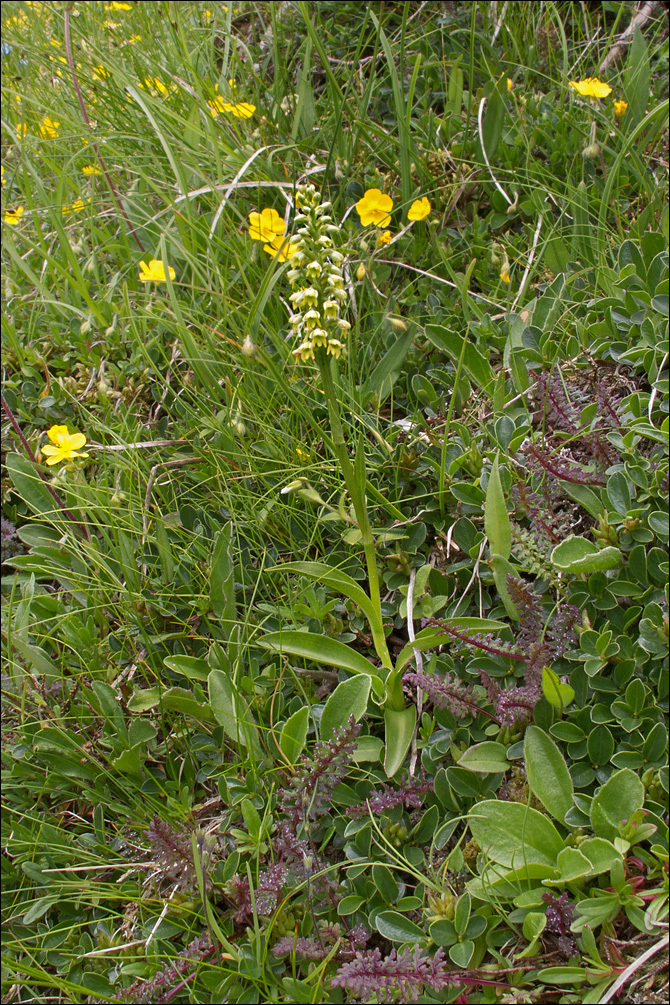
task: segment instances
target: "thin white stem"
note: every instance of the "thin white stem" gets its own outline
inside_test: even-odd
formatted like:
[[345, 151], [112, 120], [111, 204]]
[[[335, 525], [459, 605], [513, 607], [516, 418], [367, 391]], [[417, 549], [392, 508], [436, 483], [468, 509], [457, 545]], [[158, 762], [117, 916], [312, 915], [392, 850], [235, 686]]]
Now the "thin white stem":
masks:
[[156, 932], [160, 924], [166, 915], [169, 909], [170, 902], [179, 887], [179, 883], [177, 883], [172, 890], [169, 897], [166, 901], [162, 910], [146, 941], [146, 947], [148, 947]]
[[627, 982], [632, 975], [645, 963], [654, 955], [662, 949], [667, 949], [670, 937], [667, 933], [665, 936], [647, 950], [623, 971], [601, 999], [601, 1005], [606, 1005]]
[[498, 181], [493, 172], [491, 165], [489, 161], [484, 142], [483, 131], [483, 113], [486, 101], [486, 97], [482, 97], [479, 105], [478, 114], [478, 124], [479, 138], [485, 162], [492, 180], [496, 188], [510, 207], [514, 203], [509, 197]]
[[[655, 386], [652, 390], [648, 406], [648, 416], [650, 424], [652, 423], [652, 415], [653, 407], [657, 394], [657, 389]], [[668, 361], [669, 355], [670, 354], [666, 353], [659, 367], [658, 372], [659, 377]]]
[[494, 43], [498, 35], [504, 22], [504, 19], [507, 11], [508, 5], [507, 0], [504, 1], [500, 14], [497, 20], [491, 41]]
[[[448, 286], [454, 289], [460, 289], [456, 284], [432, 273], [421, 269], [400, 261], [388, 260], [376, 258], [375, 261], [399, 267], [405, 268], [431, 279], [437, 282]], [[473, 291], [469, 290], [468, 292], [470, 296], [489, 304], [501, 311], [505, 310], [502, 305], [484, 296]]]
[[[414, 642], [415, 638], [414, 623], [414, 592], [416, 576], [416, 568], [411, 568], [407, 596], [407, 631], [410, 642]], [[417, 721], [412, 740], [409, 770], [409, 775], [414, 776], [418, 756], [417, 739], [418, 730], [420, 726], [424, 694], [420, 686], [417, 690]], [[423, 664], [422, 655], [419, 649], [414, 648], [413, 652], [418, 672], [423, 672]]]
[[540, 213], [538, 220], [530, 252], [525, 271], [523, 276], [516, 296], [511, 307], [511, 311], [513, 311], [522, 295], [527, 281], [530, 274], [531, 267], [533, 262], [543, 223], [543, 217]]

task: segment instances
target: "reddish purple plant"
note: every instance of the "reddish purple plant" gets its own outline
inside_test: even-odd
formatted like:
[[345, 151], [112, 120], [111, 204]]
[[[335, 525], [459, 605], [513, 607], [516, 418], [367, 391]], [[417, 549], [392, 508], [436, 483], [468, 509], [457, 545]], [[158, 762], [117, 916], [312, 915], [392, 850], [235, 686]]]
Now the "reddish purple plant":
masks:
[[397, 994], [405, 1001], [416, 1001], [425, 987], [437, 993], [454, 981], [454, 976], [447, 971], [443, 948], [439, 948], [433, 957], [423, 955], [420, 949], [406, 947], [398, 953], [395, 949], [383, 959], [379, 947], [366, 954], [357, 952], [354, 960], [342, 965], [331, 982], [331, 986], [343, 988], [351, 995], [366, 1001], [375, 993], [379, 1003], [389, 1003]]
[[351, 716], [347, 725], [336, 730], [332, 739], [317, 742], [314, 746], [312, 758], [303, 757], [295, 773], [280, 794], [277, 805], [277, 815], [283, 817], [278, 825], [275, 845], [282, 858], [293, 864], [302, 864], [311, 859], [313, 869], [314, 858], [309, 839], [309, 830], [330, 812], [330, 804], [333, 791], [346, 775], [361, 727]]
[[170, 1000], [173, 991], [195, 975], [196, 969], [203, 959], [214, 955], [215, 950], [210, 944], [208, 934], [204, 933], [189, 944], [181, 953], [180, 957], [167, 964], [148, 980], [137, 980], [115, 996], [104, 1000], [110, 1002], [147, 1003], [159, 1005]]
[[571, 925], [575, 918], [575, 911], [574, 906], [569, 900], [567, 892], [558, 895], [551, 891], [547, 891], [542, 894], [542, 899], [548, 905], [546, 909], [547, 924], [545, 929], [548, 933], [558, 936], [558, 946], [569, 957], [576, 949], [576, 941], [570, 930]]
[[400, 805], [407, 809], [420, 809], [423, 804], [422, 796], [433, 791], [433, 779], [426, 779], [424, 772], [417, 778], [402, 776], [398, 789], [392, 789], [387, 783], [381, 783], [381, 789], [371, 791], [364, 801], [350, 808], [347, 815], [353, 818], [360, 818], [372, 813], [375, 817]]
[[177, 830], [174, 825], [164, 821], [155, 814], [145, 834], [152, 848], [153, 856], [163, 877], [174, 883], [178, 883], [182, 889], [196, 888], [196, 876], [193, 859], [191, 832], [185, 828]]

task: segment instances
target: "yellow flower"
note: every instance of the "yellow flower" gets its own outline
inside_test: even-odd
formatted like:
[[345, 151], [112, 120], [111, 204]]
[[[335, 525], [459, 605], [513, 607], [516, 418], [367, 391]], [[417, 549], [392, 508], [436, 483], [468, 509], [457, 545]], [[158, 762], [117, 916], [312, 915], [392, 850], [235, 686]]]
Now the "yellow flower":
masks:
[[98, 65], [92, 68], [92, 79], [97, 80], [101, 80], [109, 76], [108, 71], [102, 65]]
[[298, 244], [292, 243], [289, 237], [283, 237], [279, 235], [272, 239], [270, 243], [264, 245], [263, 250], [272, 255], [280, 262], [288, 262], [299, 249]]
[[128, 11], [132, 9], [132, 5], [127, 3], [121, 2], [116, 2], [116, 0], [112, 0], [112, 2], [105, 4], [105, 10], [112, 11]]
[[100, 175], [101, 173], [100, 169], [93, 165], [87, 165], [81, 168], [83, 174], [89, 176], [96, 175]]
[[[66, 204], [62, 205], [61, 211], [63, 216], [69, 216], [73, 212], [79, 212], [85, 208], [85, 202], [81, 199], [77, 199], [70, 205]], [[86, 202], [90, 202], [90, 199], [87, 199]]]
[[12, 226], [17, 225], [24, 212], [23, 207], [18, 207], [13, 210], [6, 210], [4, 214], [4, 222]]
[[394, 205], [392, 199], [377, 188], [366, 190], [364, 195], [356, 204], [356, 208], [363, 226], [374, 224], [380, 227], [386, 227], [390, 222], [391, 218], [389, 214]]
[[586, 78], [579, 81], [570, 81], [569, 86], [574, 89], [577, 93], [584, 97], [589, 97], [593, 99], [605, 98], [611, 93], [612, 89], [610, 86], [596, 78]]
[[115, 29], [121, 26], [120, 23], [108, 19], [103, 22], [103, 26], [111, 30]]
[[211, 115], [216, 118], [223, 112], [227, 112], [235, 117], [246, 119], [251, 117], [256, 110], [256, 106], [245, 102], [231, 103], [224, 100], [222, 96], [218, 96], [213, 100], [207, 102]]
[[59, 135], [58, 127], [60, 122], [53, 120], [46, 115], [41, 121], [39, 125], [39, 131], [42, 138], [57, 138]]
[[4, 187], [6, 183], [4, 166], [0, 166], [1, 176], [1, 186]]
[[141, 41], [142, 36], [138, 34], [133, 34], [128, 38], [127, 42], [130, 44], [135, 44], [139, 41]]
[[299, 446], [295, 448], [295, 454], [299, 461], [304, 462], [308, 460], [310, 455]]
[[211, 19], [212, 17], [212, 11], [210, 10], [205, 10], [203, 13], [203, 17], [207, 20]]
[[17, 137], [20, 139], [24, 138], [27, 134], [28, 130], [28, 127], [26, 123], [18, 123], [16, 127]]
[[155, 77], [153, 78], [145, 78], [144, 81], [139, 84], [139, 87], [148, 89], [153, 95], [159, 94], [163, 97], [167, 97], [172, 91], [176, 90], [176, 86], [174, 85], [169, 89], [159, 78]]
[[500, 275], [500, 279], [506, 284], [510, 284], [510, 268], [509, 264], [506, 260], [501, 267]]
[[51, 38], [50, 40], [50, 44], [54, 47], [58, 47], [62, 44], [60, 39], [55, 38]]
[[86, 442], [86, 436], [82, 433], [69, 433], [66, 425], [54, 425], [46, 432], [53, 445], [47, 445], [42, 448], [42, 453], [47, 456], [46, 464], [50, 466], [65, 460], [88, 457], [88, 454], [79, 452]]
[[512, 90], [514, 86], [514, 84], [511, 78], [507, 77], [506, 83], [507, 85], [507, 90], [508, 92]]
[[387, 230], [377, 235], [376, 246], [378, 249], [383, 247], [389, 244], [391, 240], [391, 232]]
[[254, 113], [256, 109], [255, 105], [249, 103], [243, 102], [233, 104], [225, 102], [222, 106], [224, 110], [228, 112], [235, 117], [245, 119], [250, 118]]
[[284, 221], [275, 209], [271, 208], [265, 208], [261, 213], [255, 212], [250, 212], [249, 217], [250, 224], [249, 231], [249, 236], [254, 240], [266, 242], [272, 242], [277, 235], [284, 235], [286, 228]]
[[428, 198], [424, 196], [422, 199], [413, 202], [408, 212], [408, 219], [412, 221], [420, 221], [426, 218], [431, 213], [431, 207]]
[[614, 108], [615, 116], [618, 118], [622, 117], [625, 113], [629, 104], [623, 100], [618, 101], [614, 100]]
[[[142, 282], [166, 282], [167, 280], [163, 263], [161, 260], [151, 259], [147, 265], [144, 261], [140, 261], [140, 271], [138, 279]], [[176, 275], [175, 271], [172, 267], [168, 266], [169, 276], [171, 280], [175, 279]]]

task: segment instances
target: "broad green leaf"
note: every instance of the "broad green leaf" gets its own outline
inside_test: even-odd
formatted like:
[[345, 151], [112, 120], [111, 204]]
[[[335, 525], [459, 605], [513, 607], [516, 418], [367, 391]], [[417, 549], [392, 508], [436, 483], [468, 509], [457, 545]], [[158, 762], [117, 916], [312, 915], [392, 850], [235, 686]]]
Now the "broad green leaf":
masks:
[[225, 629], [229, 629], [235, 621], [236, 611], [234, 580], [234, 569], [231, 546], [232, 540], [232, 522], [228, 522], [215, 536], [213, 548], [210, 584], [210, 599], [214, 615], [221, 620]]
[[475, 805], [470, 811], [468, 818], [471, 832], [486, 856], [508, 868], [532, 864], [555, 866], [558, 855], [563, 847], [563, 841], [554, 825], [547, 817], [530, 807], [520, 803], [486, 800]]
[[160, 701], [160, 690], [157, 686], [152, 688], [135, 690], [133, 694], [126, 704], [129, 711], [139, 713], [147, 711], [159, 705]]
[[332, 737], [334, 730], [347, 725], [349, 719], [352, 714], [357, 723], [366, 712], [371, 684], [371, 676], [363, 675], [357, 675], [339, 683], [326, 702], [322, 714], [320, 726], [321, 739], [327, 740]]
[[308, 730], [309, 718], [309, 706], [305, 705], [297, 710], [285, 723], [280, 735], [279, 744], [280, 748], [288, 760], [292, 764], [296, 763], [305, 745]]
[[568, 847], [561, 850], [557, 858], [557, 874], [555, 878], [543, 880], [543, 885], [550, 886], [559, 886], [588, 876], [591, 872], [591, 862], [579, 849]]
[[411, 743], [416, 723], [417, 711], [415, 704], [401, 710], [385, 709], [385, 752], [384, 767], [387, 777], [392, 778], [403, 764]]
[[361, 763], [370, 761], [377, 762], [382, 761], [383, 742], [380, 737], [370, 736], [361, 736], [357, 743], [353, 755], [354, 762]]
[[491, 553], [499, 555], [508, 560], [511, 552], [511, 528], [499, 472], [499, 453], [493, 464], [490, 474], [487, 488], [484, 512], [484, 520], [485, 532], [489, 542]]
[[555, 872], [555, 863], [548, 865], [532, 863], [520, 868], [507, 871], [501, 866], [494, 863], [488, 863], [482, 875], [466, 882], [466, 887], [472, 896], [484, 901], [488, 901], [498, 904], [501, 900], [512, 902], [523, 892], [527, 892], [538, 889], [538, 881], [554, 878]]
[[494, 161], [502, 133], [506, 109], [504, 100], [501, 93], [501, 87], [506, 88], [506, 79], [504, 75], [493, 89], [487, 100], [482, 123], [482, 132], [483, 144], [487, 156], [490, 163]]
[[571, 704], [575, 696], [574, 690], [570, 685], [562, 683], [556, 673], [548, 667], [544, 667], [542, 671], [542, 688], [544, 696], [551, 706], [559, 710], [561, 714], [565, 708]]
[[[435, 347], [447, 354], [452, 361], [457, 364], [463, 349], [463, 343], [467, 336], [450, 330], [441, 325], [428, 324], [424, 327], [426, 336]], [[488, 360], [477, 348], [472, 342], [468, 341], [464, 351], [463, 368], [473, 380], [478, 387], [485, 387], [494, 377], [494, 373]]]
[[510, 564], [508, 558], [493, 552], [490, 556], [490, 563], [492, 567], [494, 576], [494, 580], [498, 594], [510, 618], [519, 621], [519, 615], [516, 607], [509, 593], [507, 586], [507, 579], [508, 575], [517, 575], [517, 570]]
[[596, 835], [610, 841], [619, 836], [621, 821], [630, 819], [636, 811], [642, 808], [645, 795], [644, 785], [636, 773], [626, 767], [612, 774], [602, 786], [592, 800], [590, 811], [591, 824]]
[[510, 766], [506, 758], [506, 747], [502, 744], [492, 741], [484, 741], [471, 746], [462, 754], [457, 763], [462, 767], [474, 772], [483, 773], [491, 773], [506, 772]]
[[35, 465], [28, 458], [18, 453], [11, 452], [6, 455], [5, 465], [13, 486], [20, 497], [33, 511], [42, 516], [52, 516], [61, 511], [41, 478]]
[[531, 790], [551, 815], [561, 823], [565, 823], [565, 815], [573, 804], [573, 783], [564, 759], [558, 747], [544, 731], [532, 724], [526, 731], [524, 743], [524, 754], [527, 777]]
[[363, 612], [369, 621], [373, 621], [375, 617], [374, 609], [369, 597], [358, 583], [346, 573], [323, 563], [315, 562], [288, 562], [281, 565], [269, 568], [266, 572], [293, 572], [303, 575], [334, 588], [352, 600]]
[[570, 483], [562, 480], [560, 482], [561, 490], [573, 500], [581, 505], [592, 516], [596, 519], [600, 519], [603, 515], [605, 511], [604, 505], [599, 495], [586, 485]]
[[553, 565], [561, 571], [589, 574], [593, 572], [602, 571], [618, 568], [623, 561], [620, 549], [610, 546], [599, 549], [595, 543], [583, 537], [571, 535], [553, 549], [550, 557]]
[[546, 927], [547, 918], [545, 913], [530, 911], [523, 920], [522, 930], [524, 937], [528, 941], [532, 943], [539, 937]]
[[557, 966], [543, 969], [536, 973], [536, 980], [544, 983], [560, 985], [571, 984], [581, 984], [586, 981], [587, 973], [584, 967]]
[[394, 911], [382, 911], [375, 917], [375, 926], [381, 935], [393, 942], [404, 943], [416, 943], [423, 942], [426, 937], [425, 932], [402, 914]]
[[615, 861], [620, 861], [622, 856], [612, 843], [600, 837], [591, 837], [581, 842], [579, 849], [589, 860], [591, 864], [591, 875], [596, 875], [601, 874], [610, 870]]
[[172, 687], [163, 694], [160, 699], [161, 708], [168, 711], [175, 711], [192, 717], [206, 723], [215, 724], [216, 720], [211, 708], [201, 701], [196, 700], [191, 692], [179, 687]]
[[358, 652], [345, 644], [325, 636], [292, 630], [280, 632], [270, 633], [257, 640], [256, 644], [275, 652], [286, 653], [319, 663], [341, 668], [359, 674], [378, 675], [377, 668]]
[[203, 659], [186, 655], [180, 654], [178, 655], [164, 658], [164, 664], [170, 669], [190, 679], [200, 681], [206, 681], [211, 669], [208, 663]]
[[466, 939], [462, 942], [457, 942], [448, 949], [448, 954], [452, 962], [457, 966], [466, 970], [469, 966], [475, 951], [475, 944], [471, 939]]
[[372, 867], [372, 880], [383, 899], [388, 903], [392, 903], [396, 901], [399, 895], [399, 887], [397, 882], [390, 869], [383, 865], [378, 864]]
[[390, 392], [401, 370], [408, 352], [413, 340], [413, 332], [409, 330], [401, 334], [379, 362], [365, 384], [364, 396], [376, 394], [380, 405]]
[[350, 895], [345, 897], [338, 903], [337, 912], [340, 917], [343, 917], [351, 915], [358, 911], [366, 901], [364, 898], [358, 895]]
[[209, 675], [208, 682], [208, 689], [211, 709], [217, 721], [222, 727], [226, 735], [235, 742], [244, 744], [248, 749], [260, 757], [261, 751], [257, 729], [253, 717], [244, 700], [236, 691], [228, 675], [223, 670], [212, 670]]
[[14, 632], [11, 638], [11, 645], [19, 654], [36, 672], [44, 677], [47, 682], [59, 680], [63, 677], [62, 673], [58, 666], [54, 663], [42, 647], [29, 643], [25, 642]]
[[651, 76], [650, 63], [647, 44], [641, 29], [636, 27], [628, 54], [627, 66], [624, 74], [623, 87], [625, 99], [628, 105], [622, 124], [629, 129], [637, 125], [644, 117], [650, 95], [650, 82]]

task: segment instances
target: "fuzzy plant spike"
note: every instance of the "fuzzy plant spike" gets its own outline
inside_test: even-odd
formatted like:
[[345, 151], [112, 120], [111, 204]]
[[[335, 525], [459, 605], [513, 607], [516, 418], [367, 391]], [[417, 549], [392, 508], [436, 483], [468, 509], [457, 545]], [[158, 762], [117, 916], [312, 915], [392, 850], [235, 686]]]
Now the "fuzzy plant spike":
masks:
[[387, 957], [382, 957], [379, 947], [367, 953], [358, 952], [354, 960], [341, 966], [331, 983], [332, 987], [340, 987], [363, 1001], [369, 1001], [374, 994], [379, 1003], [391, 1003], [399, 994], [404, 1002], [417, 1001], [421, 993], [427, 988], [434, 992], [443, 991], [455, 979], [448, 972], [444, 958], [444, 950], [440, 947], [433, 957], [424, 955], [420, 949], [406, 947], [398, 952], [394, 949]]

